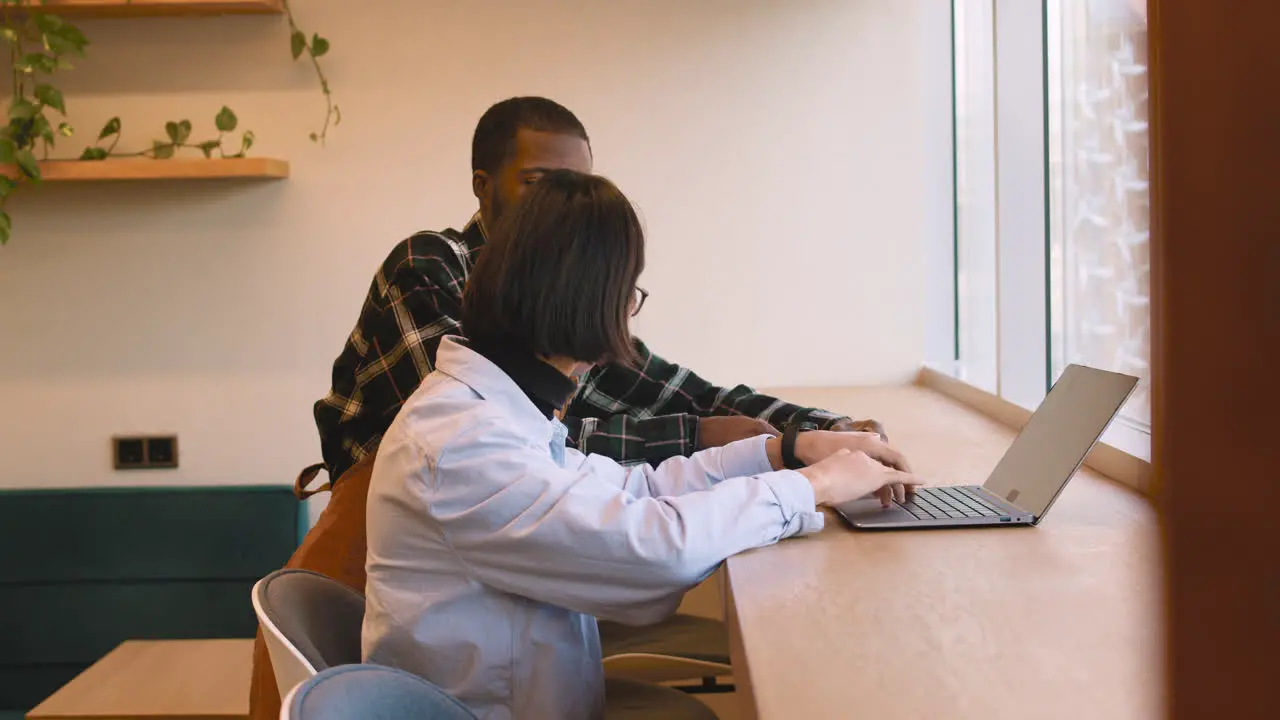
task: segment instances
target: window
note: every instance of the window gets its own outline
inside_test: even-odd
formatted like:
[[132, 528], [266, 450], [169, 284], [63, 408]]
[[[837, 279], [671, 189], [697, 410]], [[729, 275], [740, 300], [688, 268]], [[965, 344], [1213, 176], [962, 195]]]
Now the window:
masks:
[[1137, 376], [1139, 387], [1103, 440], [1136, 456], [1150, 459], [1149, 367], [1150, 363], [1149, 192], [1145, 0], [953, 0], [955, 186], [954, 309], [955, 354], [942, 365], [958, 378], [1029, 409], [1036, 406], [1067, 364], [1076, 363]]
[[1108, 438], [1131, 452], [1150, 435], [1150, 226], [1147, 37], [1145, 2], [1128, 0], [1048, 0], [1050, 97], [1049, 141], [1052, 356], [1054, 377], [1070, 362], [1131, 374], [1142, 380], [1117, 424], [1126, 438]]

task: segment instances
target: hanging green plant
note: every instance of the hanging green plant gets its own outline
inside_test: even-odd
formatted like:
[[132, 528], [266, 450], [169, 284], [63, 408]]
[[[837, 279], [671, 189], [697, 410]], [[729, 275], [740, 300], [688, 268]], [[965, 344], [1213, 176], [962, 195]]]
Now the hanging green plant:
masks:
[[[32, 11], [46, 0], [0, 0], [0, 37], [8, 49], [13, 88], [4, 125], [0, 125], [0, 165], [15, 168], [10, 174], [0, 175], [0, 246], [8, 242], [12, 233], [12, 219], [3, 207], [20, 185], [41, 183], [40, 160], [47, 160], [59, 141], [75, 136], [75, 129], [66, 121], [67, 111], [63, 94], [53, 83], [58, 73], [73, 69], [73, 61], [85, 57], [89, 41], [80, 29], [57, 14], [44, 10]], [[237, 143], [233, 136], [240, 122], [230, 107], [223, 106], [213, 120], [217, 135], [201, 141], [192, 141], [193, 124], [187, 119], [166, 122], [164, 138], [153, 140], [150, 148], [133, 152], [116, 152], [123, 122], [115, 116], [104, 125], [94, 143], [79, 153], [78, 160], [100, 161], [112, 158], [135, 158], [168, 159], [185, 150], [199, 151], [206, 158], [244, 158], [256, 139], [252, 130], [242, 130]], [[319, 60], [330, 51], [330, 41], [316, 33], [309, 35], [298, 26], [289, 0], [281, 0], [288, 24], [290, 49], [294, 62], [306, 55], [316, 74], [326, 102], [326, 114], [320, 130], [310, 133], [311, 141], [324, 145], [329, 129], [341, 123], [341, 114]]]
[[289, 0], [283, 0], [283, 5], [290, 30], [290, 47], [292, 56], [295, 62], [305, 54], [312, 65], [320, 84], [321, 90], [326, 100], [327, 110], [324, 122], [320, 131], [310, 133], [310, 139], [314, 142], [324, 145], [330, 127], [340, 125], [342, 117], [339, 106], [334, 102], [328, 80], [319, 61], [330, 49], [329, 41], [315, 32], [310, 37], [297, 25]]
[[[244, 158], [256, 139], [252, 130], [242, 132], [239, 150], [232, 154], [227, 154], [224, 142], [227, 135], [235, 131], [238, 125], [238, 118], [229, 107], [224, 106], [216, 116], [214, 123], [218, 133], [214, 138], [199, 142], [190, 142], [193, 126], [190, 120], [170, 121], [165, 124], [166, 140], [154, 140], [151, 148], [131, 153], [118, 153], [114, 151], [120, 137], [122, 126], [119, 116], [111, 118], [100, 131], [95, 145], [85, 148], [79, 160], [104, 160], [108, 158], [145, 157], [156, 159], [170, 159], [180, 150], [189, 149], [201, 151], [206, 159], [211, 159], [216, 151], [220, 158]], [[102, 147], [102, 143], [110, 141], [108, 147]]]

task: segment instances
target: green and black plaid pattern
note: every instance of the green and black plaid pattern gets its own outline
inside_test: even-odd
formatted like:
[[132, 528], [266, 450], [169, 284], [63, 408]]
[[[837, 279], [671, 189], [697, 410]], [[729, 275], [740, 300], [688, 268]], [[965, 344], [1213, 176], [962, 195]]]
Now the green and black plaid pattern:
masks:
[[[460, 323], [462, 292], [469, 272], [486, 239], [478, 215], [461, 231], [421, 232], [397, 244], [376, 273], [356, 325], [332, 370], [332, 390], [313, 407], [325, 462], [333, 479], [374, 450], [405, 400], [434, 368], [436, 350], [445, 335], [463, 335]], [[723, 388], [713, 385], [689, 370], [661, 359], [637, 340], [639, 360], [636, 366], [606, 365], [593, 369], [570, 405], [565, 420], [571, 441], [582, 452], [604, 455], [624, 463], [657, 463], [674, 456], [690, 454], [697, 449], [698, 417], [740, 415], [760, 418], [779, 428], [796, 421], [827, 427], [844, 418], [825, 411], [795, 406], [745, 387]]]

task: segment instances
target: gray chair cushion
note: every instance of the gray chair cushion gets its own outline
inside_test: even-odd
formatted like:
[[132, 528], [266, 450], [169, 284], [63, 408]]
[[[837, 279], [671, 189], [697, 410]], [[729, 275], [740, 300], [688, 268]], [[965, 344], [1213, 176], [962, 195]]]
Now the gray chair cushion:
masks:
[[691, 696], [668, 687], [635, 681], [616, 679], [607, 679], [605, 720], [717, 720], [717, 716], [711, 708]]
[[[288, 720], [348, 720], [355, 717], [364, 720], [474, 720], [475, 716], [461, 703], [428, 681], [398, 669], [369, 665], [347, 665], [326, 670], [299, 686], [287, 708]], [[606, 720], [716, 720], [717, 716], [710, 708], [692, 697], [670, 688], [633, 681], [611, 679], [606, 681]]]
[[428, 681], [406, 672], [391, 668], [371, 665], [348, 665], [323, 671], [297, 688], [287, 709], [287, 717], [291, 720], [350, 720], [356, 718], [363, 720], [474, 720], [475, 716], [462, 704]]
[[259, 597], [264, 613], [292, 645], [319, 671], [336, 666], [360, 663], [362, 659], [361, 638], [365, 601], [361, 594], [338, 582], [318, 573], [297, 569], [287, 569], [272, 573], [264, 579]]
[[598, 623], [602, 648], [602, 654], [605, 658], [628, 653], [647, 653], [726, 664], [730, 663], [727, 626], [722, 622], [695, 616], [676, 614], [655, 625], [635, 627], [602, 621]]

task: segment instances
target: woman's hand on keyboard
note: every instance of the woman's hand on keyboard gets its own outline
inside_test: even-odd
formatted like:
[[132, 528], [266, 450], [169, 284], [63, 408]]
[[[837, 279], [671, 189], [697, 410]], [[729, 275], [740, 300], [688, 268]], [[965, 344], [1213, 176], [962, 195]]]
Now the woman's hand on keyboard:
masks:
[[852, 450], [846, 447], [838, 449], [821, 460], [798, 471], [809, 480], [814, 490], [815, 504], [837, 506], [874, 493], [887, 508], [895, 499], [902, 503], [915, 487], [925, 483], [913, 474], [889, 466], [861, 450]]

